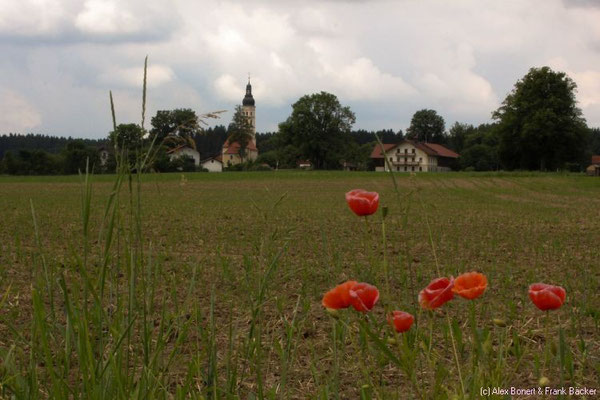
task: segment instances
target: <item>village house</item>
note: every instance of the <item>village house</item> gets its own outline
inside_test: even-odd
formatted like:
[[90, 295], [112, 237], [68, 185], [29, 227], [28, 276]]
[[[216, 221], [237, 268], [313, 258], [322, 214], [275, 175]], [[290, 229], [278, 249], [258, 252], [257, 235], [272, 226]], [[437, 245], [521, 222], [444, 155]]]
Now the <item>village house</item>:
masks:
[[418, 142], [410, 140], [406, 140], [395, 144], [383, 144], [383, 153], [381, 145], [377, 144], [370, 155], [374, 162], [376, 171], [388, 171], [388, 165], [390, 165], [393, 171], [404, 172], [435, 172], [450, 171], [452, 167], [459, 155], [453, 151], [439, 144]]
[[195, 167], [199, 166], [200, 162], [200, 155], [198, 151], [188, 146], [184, 145], [180, 145], [167, 151], [167, 153], [171, 161], [178, 158], [186, 156], [193, 158]]
[[220, 155], [216, 157], [212, 157], [204, 160], [200, 163], [201, 167], [205, 169], [209, 172], [222, 172], [223, 167], [222, 160], [222, 156]]
[[241, 147], [238, 142], [229, 143], [229, 140], [226, 140], [222, 148], [222, 163], [228, 166], [236, 165], [243, 161], [256, 160], [258, 156], [258, 150], [256, 146], [256, 112], [255, 101], [252, 94], [252, 87], [249, 79], [248, 81], [245, 97], [243, 98], [242, 105], [242, 113], [247, 119], [252, 129], [252, 138], [246, 147], [244, 155], [240, 154]]
[[297, 167], [300, 169], [311, 169], [312, 167], [312, 163], [309, 161], [311, 160], [299, 160], [297, 163]]

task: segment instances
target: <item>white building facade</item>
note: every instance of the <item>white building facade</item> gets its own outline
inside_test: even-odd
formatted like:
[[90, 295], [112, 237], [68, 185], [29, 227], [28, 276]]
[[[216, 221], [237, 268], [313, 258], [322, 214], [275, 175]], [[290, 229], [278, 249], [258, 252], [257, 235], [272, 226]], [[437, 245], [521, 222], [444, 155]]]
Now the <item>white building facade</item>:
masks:
[[376, 145], [371, 155], [374, 162], [376, 171], [389, 171], [390, 166], [393, 171], [400, 172], [437, 172], [450, 171], [454, 160], [460, 156], [451, 150], [439, 144], [417, 142], [409, 140], [405, 140], [396, 144], [384, 144], [383, 150], [385, 154], [382, 151], [381, 145]]
[[200, 155], [198, 151], [190, 147], [186, 146], [179, 146], [172, 149], [167, 152], [169, 156], [170, 160], [173, 160], [180, 157], [187, 156], [193, 158], [195, 166], [199, 166], [200, 162]]

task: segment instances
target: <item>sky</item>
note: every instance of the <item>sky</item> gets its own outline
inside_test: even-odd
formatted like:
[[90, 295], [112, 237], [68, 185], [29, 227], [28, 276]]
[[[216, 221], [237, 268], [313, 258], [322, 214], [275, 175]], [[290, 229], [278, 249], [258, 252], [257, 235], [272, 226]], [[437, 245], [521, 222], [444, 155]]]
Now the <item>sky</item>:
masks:
[[491, 122], [491, 116], [514, 86], [533, 67], [550, 66], [553, 70], [565, 72], [578, 86], [577, 99], [589, 126], [600, 127], [600, 0], [316, 0], [240, 1], [170, 0], [0, 0], [0, 134], [32, 132], [49, 135], [94, 138], [106, 137], [112, 126], [108, 91], [113, 93], [117, 123], [141, 123], [143, 62], [148, 55], [148, 82], [146, 128], [156, 111], [191, 107], [198, 115], [225, 109], [219, 120], [207, 120], [208, 126], [230, 123], [235, 106], [242, 102], [249, 73], [256, 103], [257, 132], [274, 131], [291, 113], [291, 105], [304, 95], [325, 91], [335, 94], [343, 106], [349, 106], [356, 115], [355, 129], [407, 129], [413, 114], [420, 109], [435, 109], [445, 120], [447, 129], [456, 122], [475, 124]]

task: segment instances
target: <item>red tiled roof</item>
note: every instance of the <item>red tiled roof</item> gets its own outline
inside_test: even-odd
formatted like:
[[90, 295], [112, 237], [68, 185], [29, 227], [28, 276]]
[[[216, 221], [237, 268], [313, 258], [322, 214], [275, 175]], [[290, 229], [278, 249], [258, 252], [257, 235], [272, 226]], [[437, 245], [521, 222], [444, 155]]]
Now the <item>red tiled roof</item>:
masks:
[[[224, 154], [237, 154], [239, 153], [240, 145], [238, 142], [234, 142], [230, 144], [228, 138], [223, 145], [223, 149], [227, 148], [227, 150]], [[246, 149], [248, 151], [256, 151], [258, 150], [255, 144], [251, 141], [247, 144]]]
[[424, 143], [424, 145], [431, 148], [436, 152], [437, 152], [439, 156], [443, 157], [454, 158], [458, 158], [459, 156], [460, 155], [451, 150], [439, 144], [431, 143]]
[[208, 161], [214, 160], [218, 162], [222, 163], [222, 156], [220, 155], [216, 157], [210, 157], [206, 159], [200, 161], [200, 164], [202, 164]]
[[[387, 152], [400, 145], [401, 144], [406, 142], [423, 151], [427, 154], [433, 156], [453, 158], [457, 158], [460, 156], [451, 150], [439, 144], [418, 142], [408, 139], [396, 144], [383, 144], [385, 152]], [[374, 148], [371, 154], [371, 158], [384, 158], [384, 157], [381, 151], [381, 145], [377, 144]]]
[[[380, 144], [376, 144], [371, 154], [370, 158], [384, 158], [384, 156], [382, 152], [381, 151], [381, 146]], [[383, 144], [385, 152], [386, 152], [397, 146], [399, 144]]]
[[592, 155], [591, 164], [596, 164], [600, 165], [600, 155]]

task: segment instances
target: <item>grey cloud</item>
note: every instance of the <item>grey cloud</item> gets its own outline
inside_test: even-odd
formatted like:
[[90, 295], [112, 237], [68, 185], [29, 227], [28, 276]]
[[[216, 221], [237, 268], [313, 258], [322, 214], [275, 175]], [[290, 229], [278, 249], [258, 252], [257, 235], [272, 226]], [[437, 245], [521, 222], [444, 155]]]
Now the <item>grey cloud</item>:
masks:
[[563, 5], [568, 8], [577, 7], [585, 7], [600, 8], [600, 1], [596, 0], [562, 0]]

